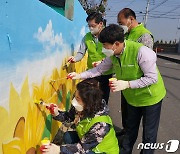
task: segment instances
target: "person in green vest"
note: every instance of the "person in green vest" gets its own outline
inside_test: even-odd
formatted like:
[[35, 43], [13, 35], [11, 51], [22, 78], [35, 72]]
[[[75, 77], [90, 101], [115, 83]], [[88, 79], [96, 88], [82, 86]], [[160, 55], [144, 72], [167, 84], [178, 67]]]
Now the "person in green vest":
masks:
[[[87, 64], [87, 69], [90, 69], [97, 66], [97, 65], [101, 63], [101, 62], [106, 56], [106, 55], [102, 53], [102, 43], [99, 42], [98, 37], [98, 36], [103, 28], [105, 27], [105, 21], [103, 18], [101, 13], [95, 12], [91, 12], [86, 19], [90, 32], [87, 33], [83, 38], [81, 42], [80, 47], [76, 55], [77, 56], [72, 56], [68, 58], [68, 61], [72, 63], [80, 61], [84, 56], [86, 53], [86, 52], [88, 53]], [[100, 84], [100, 89], [102, 90], [103, 94], [103, 98], [106, 102], [108, 104], [110, 89], [108, 85], [109, 83], [108, 79], [112, 77], [112, 69], [110, 69], [102, 74], [101, 76], [95, 78], [98, 80]]]
[[[102, 52], [106, 54], [107, 56], [103, 62], [96, 67], [90, 70], [83, 72], [79, 74], [75, 72], [67, 74], [73, 79], [84, 79], [94, 77], [99, 75], [110, 68], [114, 68], [116, 76], [116, 79], [110, 82], [110, 87], [113, 92], [121, 91], [127, 102], [127, 109], [128, 113], [127, 122], [127, 127], [121, 147], [121, 154], [131, 154], [134, 145], [136, 141], [141, 120], [142, 118], [143, 126], [143, 131], [142, 144], [152, 144], [156, 143], [157, 135], [159, 124], [162, 101], [166, 94], [166, 91], [161, 74], [160, 73], [156, 64], [157, 58], [155, 52], [151, 49], [147, 47], [142, 44], [132, 41], [124, 40], [124, 31], [119, 25], [113, 24], [103, 29], [99, 36], [99, 41], [103, 44], [103, 48]], [[142, 154], [152, 154], [154, 151], [150, 148], [148, 149], [142, 149]]]
[[72, 101], [72, 106], [70, 110], [66, 112], [60, 111], [57, 106], [50, 110], [52, 115], [54, 119], [63, 122], [74, 122], [76, 131], [70, 131], [65, 133], [64, 140], [64, 144], [59, 146], [52, 143], [46, 146], [42, 150], [43, 154], [77, 154], [81, 153], [92, 154], [119, 154], [119, 150], [118, 141], [116, 137], [111, 118], [108, 114], [108, 108], [106, 104], [102, 98], [102, 93], [99, 87], [98, 81], [94, 79], [86, 79], [77, 84], [76, 89], [75, 96]]
[[147, 28], [146, 29], [142, 23], [138, 23], [138, 21], [136, 19], [136, 15], [134, 11], [129, 8], [124, 8], [118, 13], [117, 20], [118, 24], [124, 29], [125, 37], [125, 39], [141, 43], [146, 46], [152, 49], [153, 49], [154, 39], [152, 34]]
[[[125, 35], [125, 39], [141, 43], [146, 46], [152, 49], [153, 49], [154, 40], [153, 37], [152, 33], [147, 29], [146, 29], [142, 23], [138, 23], [138, 22], [136, 19], [136, 15], [134, 11], [132, 9], [128, 8], [123, 8], [118, 14], [117, 18], [117, 22], [124, 30]], [[121, 107], [122, 123], [123, 129], [119, 132], [117, 132], [117, 135], [124, 135], [124, 134], [126, 130], [126, 122], [128, 114], [127, 111], [127, 102], [121, 92]]]

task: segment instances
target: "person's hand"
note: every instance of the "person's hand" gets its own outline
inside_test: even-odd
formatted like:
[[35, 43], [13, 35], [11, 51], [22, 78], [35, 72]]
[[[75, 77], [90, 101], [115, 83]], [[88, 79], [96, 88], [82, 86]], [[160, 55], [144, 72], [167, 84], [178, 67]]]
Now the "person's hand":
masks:
[[58, 116], [59, 115], [59, 111], [58, 113], [59, 109], [58, 106], [55, 104], [52, 103], [47, 106], [46, 107], [50, 112], [53, 116]]
[[93, 67], [95, 67], [99, 65], [102, 61], [97, 61], [92, 63]]
[[47, 145], [46, 144], [42, 150], [41, 148], [42, 154], [60, 154], [60, 146], [58, 146], [54, 144], [50, 143], [52, 144]]
[[75, 72], [72, 72], [68, 74], [67, 77], [69, 79], [81, 79], [81, 78], [80, 74], [79, 74]]
[[69, 57], [67, 61], [70, 63], [75, 63], [76, 61], [75, 62], [75, 58], [76, 57], [72, 56], [70, 57]]
[[112, 81], [110, 84], [110, 87], [113, 93], [114, 92], [124, 90], [128, 88], [130, 88], [129, 81], [119, 80], [114, 81], [116, 80]]

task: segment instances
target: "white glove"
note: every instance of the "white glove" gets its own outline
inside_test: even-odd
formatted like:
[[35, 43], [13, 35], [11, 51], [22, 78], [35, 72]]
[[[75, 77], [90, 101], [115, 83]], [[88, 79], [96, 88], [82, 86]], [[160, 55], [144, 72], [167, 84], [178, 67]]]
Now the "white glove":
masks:
[[75, 58], [76, 57], [72, 56], [68, 58], [68, 62], [71, 63], [75, 63], [76, 61], [75, 62]]
[[54, 144], [51, 143], [51, 144], [44, 146], [46, 147], [42, 150], [42, 154], [60, 154], [60, 146], [58, 146]]
[[102, 61], [97, 61], [92, 63], [93, 67], [95, 67], [99, 65]]
[[67, 76], [67, 78], [74, 79], [81, 79], [81, 78], [80, 74], [79, 74], [75, 72], [71, 72], [73, 73], [69, 73]]
[[113, 92], [118, 91], [124, 90], [125, 89], [130, 88], [129, 81], [119, 80], [115, 80], [117, 81], [112, 81], [110, 85], [110, 87]]

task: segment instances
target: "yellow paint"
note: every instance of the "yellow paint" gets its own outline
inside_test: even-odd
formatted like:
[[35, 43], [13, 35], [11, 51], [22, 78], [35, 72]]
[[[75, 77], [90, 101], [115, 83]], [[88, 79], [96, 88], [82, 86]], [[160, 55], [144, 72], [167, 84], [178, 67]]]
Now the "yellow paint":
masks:
[[[58, 106], [63, 110], [65, 106], [65, 98], [68, 91], [74, 92], [76, 85], [79, 81], [73, 81], [69, 79], [60, 80], [58, 79], [65, 78], [67, 74], [73, 71], [78, 72], [83, 72], [86, 68], [86, 63], [87, 55], [82, 61], [75, 64], [71, 64], [67, 70], [63, 70], [61, 65], [59, 71], [56, 67], [52, 70], [52, 74], [50, 78], [44, 76], [39, 86], [37, 83], [30, 85], [28, 83], [28, 75], [26, 78], [22, 86], [20, 95], [13, 86], [12, 82], [10, 86], [9, 104], [10, 110], [9, 108], [9, 113], [2, 107], [0, 107], [0, 115], [1, 119], [0, 132], [0, 153], [7, 154], [21, 154], [30, 153], [32, 154], [36, 152], [39, 153], [39, 148], [43, 131], [44, 129], [46, 116], [50, 113], [43, 107], [38, 107], [32, 100], [38, 100], [42, 99], [48, 103], [57, 103], [58, 99], [57, 92], [53, 89], [51, 84], [49, 83], [51, 79], [55, 80], [53, 85], [56, 90], [61, 89], [63, 92], [63, 96], [62, 103]], [[54, 137], [61, 123], [53, 120], [52, 125], [52, 131], [51, 138]], [[32, 95], [30, 95], [30, 86], [32, 90]]]
[[45, 139], [41, 140], [41, 145], [49, 145], [50, 144], [50, 140], [47, 138], [43, 138]]
[[114, 78], [110, 78], [109, 81], [116, 81], [118, 79]]
[[21, 117], [18, 122], [15, 128], [14, 134], [13, 137], [17, 137], [23, 139], [24, 139], [24, 136], [22, 132], [24, 132], [25, 126], [25, 121], [24, 117]]

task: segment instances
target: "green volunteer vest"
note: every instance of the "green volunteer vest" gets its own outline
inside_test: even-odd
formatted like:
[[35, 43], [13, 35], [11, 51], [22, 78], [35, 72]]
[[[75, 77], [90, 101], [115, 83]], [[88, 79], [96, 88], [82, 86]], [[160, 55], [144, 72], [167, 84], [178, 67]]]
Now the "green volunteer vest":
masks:
[[[139, 49], [142, 45], [142, 44], [131, 41], [125, 41], [125, 48], [123, 52], [120, 56], [120, 62], [117, 57], [113, 56], [111, 56], [111, 58], [116, 75], [117, 79], [119, 80], [123, 80], [127, 81], [136, 80], [142, 77], [143, 75], [143, 73], [140, 68], [138, 64], [137, 59]], [[166, 92], [162, 78], [158, 69], [157, 67], [158, 75], [158, 79], [157, 83], [151, 85], [143, 88], [139, 88], [133, 89], [129, 88], [122, 91], [122, 92], [128, 103], [129, 104], [136, 107], [147, 106], [153, 105], [157, 103], [165, 97]], [[121, 68], [120, 66], [121, 64]]]
[[116, 137], [112, 122], [111, 118], [108, 116], [102, 115], [104, 116], [97, 116], [93, 118], [87, 118], [79, 122], [79, 123], [76, 128], [76, 130], [80, 139], [85, 135], [94, 124], [100, 122], [104, 122], [111, 125], [110, 131], [108, 133], [104, 138], [96, 147], [92, 149], [93, 152], [98, 153], [115, 154], [119, 154], [119, 150], [118, 141]]
[[[87, 65], [88, 69], [94, 68], [93, 67], [92, 63], [98, 61], [100, 61], [106, 57], [106, 55], [102, 53], [102, 43], [101, 43], [98, 41], [97, 43], [95, 42], [93, 37], [91, 33], [90, 32], [86, 34], [85, 37], [85, 43], [87, 47], [88, 57], [87, 61]], [[111, 69], [107, 71], [102, 75], [104, 75], [112, 74], [112, 69]]]
[[151, 35], [153, 37], [150, 31], [145, 28], [143, 24], [139, 24], [138, 26], [132, 29], [131, 30], [129, 34], [128, 32], [125, 36], [126, 40], [129, 40], [137, 42], [139, 38], [143, 35], [147, 33]]

